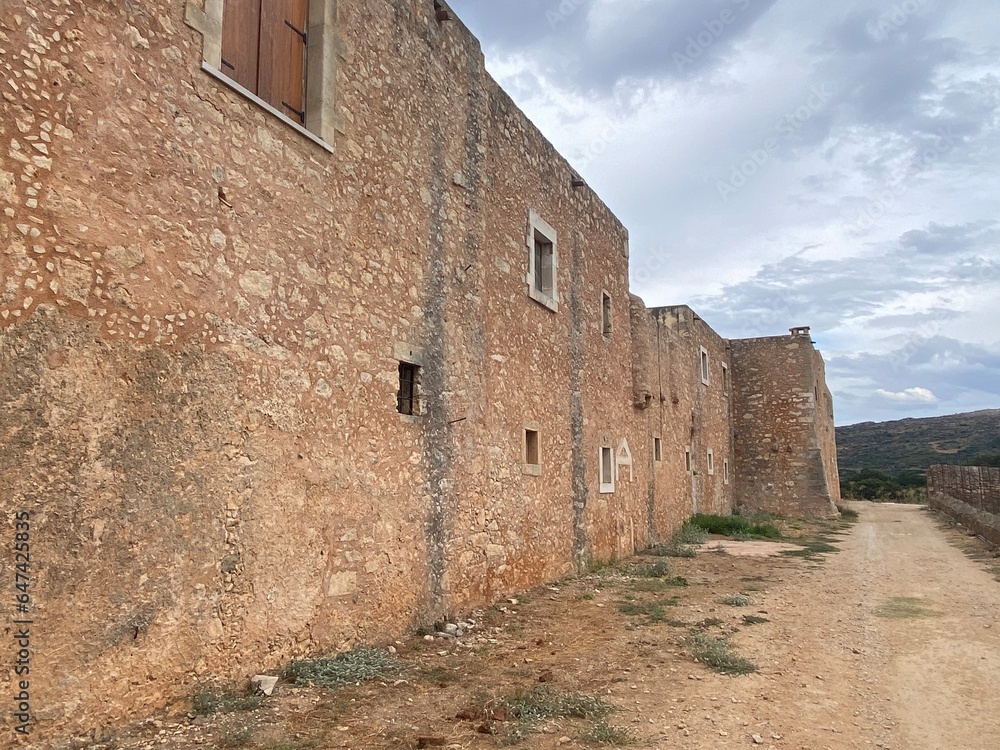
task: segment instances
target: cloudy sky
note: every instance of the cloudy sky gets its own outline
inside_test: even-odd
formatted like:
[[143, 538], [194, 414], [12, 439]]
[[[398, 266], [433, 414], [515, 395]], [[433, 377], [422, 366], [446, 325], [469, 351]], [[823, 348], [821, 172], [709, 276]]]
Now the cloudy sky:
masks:
[[826, 361], [839, 425], [1000, 407], [1000, 4], [993, 0], [451, 0], [450, 5], [482, 42], [489, 70], [631, 230], [632, 288], [650, 305], [691, 304], [726, 338], [780, 334], [792, 326], [809, 325]]

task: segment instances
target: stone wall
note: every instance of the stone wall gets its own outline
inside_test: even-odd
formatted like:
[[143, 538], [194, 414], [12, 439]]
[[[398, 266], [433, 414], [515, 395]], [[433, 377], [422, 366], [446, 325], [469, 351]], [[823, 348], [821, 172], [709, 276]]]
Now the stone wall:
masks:
[[791, 335], [732, 341], [733, 385], [735, 399], [733, 413], [737, 493], [739, 504], [750, 509], [761, 509], [796, 516], [825, 516], [837, 514], [836, 504], [840, 500], [832, 401], [826, 382], [822, 358], [815, 349], [807, 328], [796, 328]]
[[979, 535], [995, 544], [1000, 544], [1000, 468], [941, 465], [933, 465], [928, 472], [928, 499], [930, 506], [943, 511]]
[[[431, 1], [328, 1], [316, 28], [331, 89], [323, 94], [321, 126], [308, 134], [228, 84], [211, 70], [213, 21], [221, 0], [151, 0], [141, 3], [10, 0], [0, 21], [3, 72], [0, 167], [0, 509], [12, 536], [19, 513], [30, 516], [33, 727], [37, 738], [96, 730], [174, 702], [179, 706], [207, 681], [238, 682], [300, 656], [384, 641], [411, 629], [667, 538], [692, 511], [728, 512], [739, 493], [739, 453], [729, 428], [737, 374], [725, 342], [688, 308], [647, 309], [628, 289], [628, 234], [622, 225], [485, 72], [479, 44], [457, 19], [443, 20]], [[532, 293], [534, 231], [553, 241], [551, 289]], [[419, 367], [416, 415], [400, 414], [397, 407], [400, 362]], [[733, 396], [724, 394], [722, 364], [732, 366]], [[604, 449], [614, 451], [611, 477], [599, 470]], [[12, 673], [3, 671], [0, 694], [12, 695]], [[527, 456], [527, 431], [537, 436], [537, 458]], [[12, 545], [3, 544], [3, 570], [14, 563]], [[808, 460], [774, 469], [812, 472]], [[702, 382], [702, 347], [710, 370]]]

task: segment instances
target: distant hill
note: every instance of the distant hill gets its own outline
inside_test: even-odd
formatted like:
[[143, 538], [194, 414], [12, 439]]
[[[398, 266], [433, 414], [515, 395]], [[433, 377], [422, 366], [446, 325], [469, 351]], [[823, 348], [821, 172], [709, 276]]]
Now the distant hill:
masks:
[[853, 470], [874, 469], [894, 475], [904, 471], [917, 471], [923, 474], [931, 464], [960, 464], [982, 453], [994, 453], [1000, 451], [1000, 409], [938, 417], [913, 419], [879, 423], [868, 422], [836, 428], [839, 466], [842, 475]]

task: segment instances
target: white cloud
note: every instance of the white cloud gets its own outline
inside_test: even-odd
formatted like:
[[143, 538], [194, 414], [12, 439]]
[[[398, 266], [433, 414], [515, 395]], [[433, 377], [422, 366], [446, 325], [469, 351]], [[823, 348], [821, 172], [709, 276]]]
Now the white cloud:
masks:
[[883, 399], [897, 403], [920, 404], [928, 404], [937, 403], [938, 399], [933, 392], [928, 389], [920, 387], [915, 387], [906, 389], [900, 392], [893, 392], [882, 389], [875, 390], [875, 395]]

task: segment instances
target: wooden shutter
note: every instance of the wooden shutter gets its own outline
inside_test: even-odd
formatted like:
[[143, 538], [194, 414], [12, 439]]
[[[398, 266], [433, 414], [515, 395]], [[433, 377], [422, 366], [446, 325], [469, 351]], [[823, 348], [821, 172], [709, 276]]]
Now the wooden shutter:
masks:
[[[258, 69], [261, 17], [261, 0], [225, 0], [223, 17], [222, 68], [223, 73], [254, 94], [258, 94]], [[268, 6], [273, 0], [266, 0]]]
[[263, 0], [260, 23], [260, 57], [258, 81], [258, 96], [294, 120], [305, 124], [304, 101], [306, 31], [308, 22], [308, 0]]

